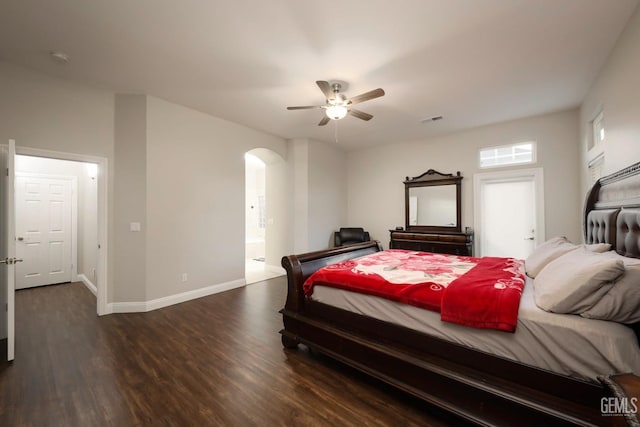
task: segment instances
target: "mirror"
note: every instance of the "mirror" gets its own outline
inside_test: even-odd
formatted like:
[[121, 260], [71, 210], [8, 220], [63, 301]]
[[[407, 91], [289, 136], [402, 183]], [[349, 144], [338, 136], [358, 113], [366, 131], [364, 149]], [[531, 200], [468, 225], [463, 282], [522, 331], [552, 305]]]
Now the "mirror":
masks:
[[410, 188], [409, 193], [409, 225], [427, 225], [453, 227], [456, 226], [456, 195], [455, 186], [449, 185]]
[[411, 231], [461, 231], [460, 191], [462, 178], [459, 171], [455, 176], [451, 174], [443, 174], [431, 169], [420, 176], [412, 178], [407, 177], [405, 183], [405, 196], [406, 230]]

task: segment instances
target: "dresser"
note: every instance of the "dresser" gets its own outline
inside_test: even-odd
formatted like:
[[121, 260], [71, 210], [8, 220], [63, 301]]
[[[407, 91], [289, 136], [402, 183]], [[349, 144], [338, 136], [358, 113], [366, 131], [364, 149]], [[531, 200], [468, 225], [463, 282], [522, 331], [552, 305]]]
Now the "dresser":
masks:
[[441, 253], [468, 256], [473, 256], [473, 230], [467, 229], [463, 232], [450, 231], [434, 232], [396, 230], [390, 230], [390, 241], [389, 245], [390, 249], [402, 249]]
[[473, 256], [473, 231], [468, 227], [463, 229], [461, 224], [462, 214], [461, 202], [462, 176], [460, 172], [447, 174], [430, 169], [420, 175], [412, 178], [408, 177], [404, 180], [405, 192], [405, 228], [399, 227], [390, 231], [390, 248], [412, 250], [468, 256]]

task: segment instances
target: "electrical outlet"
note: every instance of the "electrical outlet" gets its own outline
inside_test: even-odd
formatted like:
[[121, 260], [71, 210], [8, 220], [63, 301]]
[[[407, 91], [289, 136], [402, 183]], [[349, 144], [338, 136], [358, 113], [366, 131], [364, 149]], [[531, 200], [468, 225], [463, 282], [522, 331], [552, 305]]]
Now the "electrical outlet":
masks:
[[186, 273], [182, 273], [182, 277], [181, 278], [182, 282], [187, 282], [188, 280], [188, 274]]

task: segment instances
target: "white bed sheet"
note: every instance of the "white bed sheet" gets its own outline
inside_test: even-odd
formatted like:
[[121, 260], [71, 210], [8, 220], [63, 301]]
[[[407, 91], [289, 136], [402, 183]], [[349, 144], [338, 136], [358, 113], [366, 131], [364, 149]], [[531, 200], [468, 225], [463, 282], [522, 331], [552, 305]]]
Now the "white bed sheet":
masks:
[[443, 339], [488, 353], [554, 372], [594, 382], [597, 375], [630, 372], [640, 375], [640, 351], [634, 331], [618, 323], [584, 318], [579, 316], [549, 313], [538, 308], [535, 303], [533, 293], [533, 279], [527, 278], [520, 304], [516, 333], [485, 329], [478, 329], [441, 321], [439, 313], [369, 295], [323, 286], [314, 286], [313, 300], [346, 310], [410, 328]]

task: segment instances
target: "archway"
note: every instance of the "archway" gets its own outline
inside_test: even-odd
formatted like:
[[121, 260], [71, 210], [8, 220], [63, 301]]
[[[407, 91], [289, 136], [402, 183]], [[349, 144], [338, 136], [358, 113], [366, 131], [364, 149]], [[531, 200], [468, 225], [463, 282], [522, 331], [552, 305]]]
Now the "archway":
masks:
[[286, 247], [286, 234], [283, 227], [286, 222], [286, 165], [281, 156], [271, 150], [260, 148], [256, 148], [245, 153], [245, 280], [247, 284], [258, 282], [285, 274], [284, 270], [280, 267], [279, 263]]

